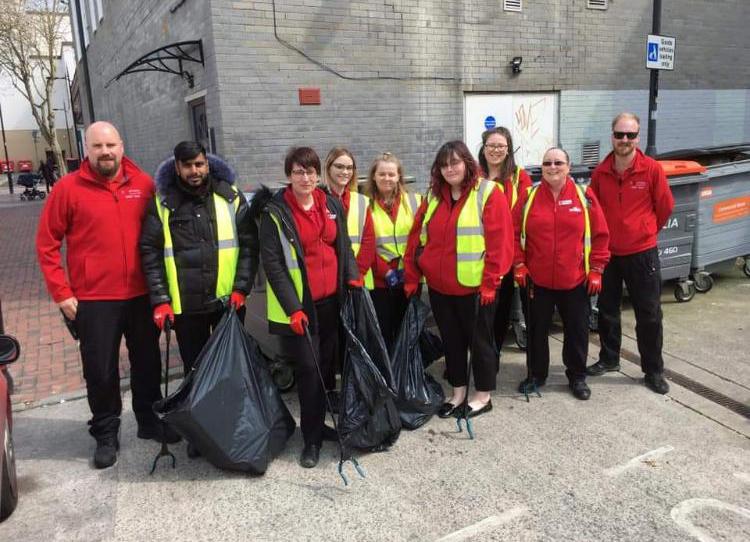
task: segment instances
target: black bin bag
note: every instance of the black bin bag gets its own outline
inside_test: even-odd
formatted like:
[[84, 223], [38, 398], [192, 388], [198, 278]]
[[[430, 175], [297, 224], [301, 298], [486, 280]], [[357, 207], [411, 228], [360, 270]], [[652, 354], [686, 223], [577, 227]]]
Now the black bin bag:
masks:
[[395, 405], [395, 395], [389, 356], [378, 325], [373, 305], [368, 292], [363, 289], [354, 289], [348, 295], [341, 312], [346, 338], [346, 351], [342, 371], [342, 386], [338, 426], [345, 449], [357, 448], [372, 451], [383, 451], [396, 442], [401, 430], [399, 415]]
[[422, 339], [424, 335], [424, 326], [430, 311], [429, 307], [415, 296], [409, 302], [401, 326], [392, 357], [392, 368], [397, 396], [396, 402], [403, 428], [416, 429], [428, 421], [439, 409], [446, 399], [442, 387], [425, 369], [423, 358]]
[[219, 468], [261, 474], [265, 472], [270, 462], [284, 447], [295, 428], [295, 422], [282, 400], [256, 343], [246, 332], [235, 311], [230, 309], [226, 312], [196, 360], [196, 364], [176, 392], [165, 399], [154, 404], [154, 412], [195, 446], [210, 463]]

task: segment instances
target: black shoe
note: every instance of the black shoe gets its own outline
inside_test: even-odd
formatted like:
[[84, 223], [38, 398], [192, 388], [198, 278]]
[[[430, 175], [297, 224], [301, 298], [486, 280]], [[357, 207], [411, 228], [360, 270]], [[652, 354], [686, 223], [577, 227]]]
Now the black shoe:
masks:
[[299, 461], [300, 465], [305, 468], [312, 468], [316, 466], [319, 461], [320, 449], [320, 445], [316, 444], [305, 444], [301, 455]]
[[586, 374], [590, 376], [599, 376], [607, 372], [612, 372], [620, 370], [620, 365], [616, 362], [612, 364], [610, 363], [606, 363], [602, 361], [599, 361], [594, 364], [586, 368]]
[[529, 377], [520, 382], [517, 389], [518, 393], [526, 394], [529, 390], [533, 392], [535, 388], [538, 389], [542, 387], [546, 384], [546, 379], [538, 379], [534, 377]]
[[332, 390], [326, 392], [331, 408], [333, 414], [338, 414], [339, 412], [340, 396], [340, 392], [336, 390]]
[[569, 383], [569, 386], [572, 392], [573, 396], [580, 400], [587, 400], [591, 397], [591, 393], [590, 389], [584, 380], [576, 380]]
[[324, 424], [322, 432], [322, 439], [325, 441], [329, 441], [338, 442], [338, 435], [335, 429], [329, 426], [325, 425]]
[[460, 405], [456, 406], [449, 402], [444, 402], [437, 412], [439, 418], [448, 418], [457, 414], [460, 409]]
[[650, 389], [656, 393], [661, 394], [665, 394], [669, 392], [669, 386], [662, 373], [652, 373], [645, 375], [645, 385]]
[[94, 464], [97, 469], [102, 469], [107, 468], [115, 464], [117, 457], [117, 452], [119, 449], [119, 442], [117, 436], [108, 436], [97, 439], [97, 445], [94, 456]]
[[476, 417], [484, 413], [491, 411], [493, 407], [490, 399], [485, 405], [478, 409], [473, 409], [467, 405], [468, 410], [467, 417], [470, 418]]
[[191, 443], [187, 443], [187, 456], [191, 459], [197, 458], [202, 456], [201, 452]]
[[162, 422], [155, 422], [153, 423], [145, 423], [138, 426], [137, 437], [141, 439], [149, 439], [162, 443], [162, 431], [166, 442], [172, 444], [182, 441], [180, 435], [172, 428], [168, 425]]

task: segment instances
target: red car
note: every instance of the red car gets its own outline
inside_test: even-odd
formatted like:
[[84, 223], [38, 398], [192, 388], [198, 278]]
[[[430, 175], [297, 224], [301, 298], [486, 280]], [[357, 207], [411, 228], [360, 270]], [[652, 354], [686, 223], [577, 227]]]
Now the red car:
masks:
[[[12, 414], [10, 398], [10, 381], [6, 366], [19, 358], [20, 352], [20, 345], [16, 339], [7, 335], [0, 335], [0, 522], [6, 519], [15, 509], [18, 499], [18, 492], [15, 460], [12, 436]], [[1, 314], [0, 316], [0, 331], [2, 325]]]
[[19, 160], [17, 163], [18, 171], [21, 172], [32, 172], [33, 170], [33, 165], [32, 161], [28, 160]]

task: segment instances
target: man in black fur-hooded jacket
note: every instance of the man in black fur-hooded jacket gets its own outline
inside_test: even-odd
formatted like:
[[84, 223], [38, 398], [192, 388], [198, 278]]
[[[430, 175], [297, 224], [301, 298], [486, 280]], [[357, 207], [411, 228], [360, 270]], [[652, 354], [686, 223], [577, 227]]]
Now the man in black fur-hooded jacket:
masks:
[[161, 330], [167, 318], [173, 323], [184, 368], [187, 373], [220, 319], [226, 305], [231, 303], [243, 319], [245, 299], [251, 290], [259, 263], [257, 226], [250, 218], [247, 202], [235, 185], [235, 173], [229, 165], [217, 156], [208, 154], [200, 143], [185, 141], [175, 146], [174, 157], [160, 164], [155, 177], [157, 192], [144, 217], [140, 241], [143, 270], [149, 287], [154, 321]]

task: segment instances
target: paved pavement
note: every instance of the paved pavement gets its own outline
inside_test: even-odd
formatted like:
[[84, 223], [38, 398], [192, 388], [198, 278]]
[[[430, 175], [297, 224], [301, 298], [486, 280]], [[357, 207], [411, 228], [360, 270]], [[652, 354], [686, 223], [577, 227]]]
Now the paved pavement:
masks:
[[[89, 466], [94, 444], [84, 429], [89, 412], [83, 399], [51, 405], [49, 394], [82, 395], [77, 353], [46, 293], [35, 263], [33, 239], [40, 204], [12, 204], [0, 197], [0, 285], [6, 329], [18, 335], [24, 346], [23, 358], [13, 368], [20, 397], [38, 407], [18, 410], [15, 429], [21, 497], [17, 512], [0, 527], [0, 540], [262, 540], [750, 540], [750, 363], [747, 336], [750, 281], [731, 264], [717, 272], [714, 289], [686, 304], [677, 304], [668, 292], [664, 295], [666, 363], [678, 381], [667, 396], [654, 395], [643, 386], [639, 366], [624, 359], [620, 372], [589, 380], [594, 394], [588, 403], [570, 397], [560, 362], [554, 362], [544, 395], [527, 403], [513, 391], [525, 371], [523, 354], [512, 348], [505, 350], [493, 410], [475, 421], [476, 440], [468, 442], [451, 421], [436, 419], [420, 430], [403, 433], [391, 452], [359, 456], [368, 476], [363, 481], [351, 473], [352, 484], [345, 489], [335, 471], [335, 449], [327, 444], [319, 468], [305, 471], [295, 464], [302, 444], [298, 431], [263, 478], [218, 471], [202, 460], [188, 460], [183, 443], [173, 446], [179, 461], [174, 471], [163, 463], [153, 478], [147, 474], [158, 445], [135, 438], [135, 423], [129, 409], [123, 417], [121, 457], [114, 468], [99, 472]], [[637, 361], [632, 311], [625, 311], [625, 358]], [[559, 360], [560, 334], [551, 338], [553, 360]], [[286, 397], [295, 416], [299, 413], [294, 393]], [[438, 362], [433, 370], [438, 376], [444, 367]]]

